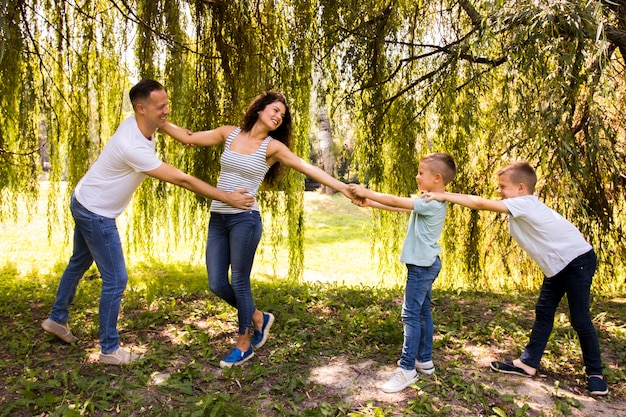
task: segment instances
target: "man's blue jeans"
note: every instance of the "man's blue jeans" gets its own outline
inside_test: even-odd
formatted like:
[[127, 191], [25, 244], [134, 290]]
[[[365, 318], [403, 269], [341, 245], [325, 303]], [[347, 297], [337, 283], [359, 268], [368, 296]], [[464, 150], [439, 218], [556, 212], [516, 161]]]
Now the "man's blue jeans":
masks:
[[602, 375], [602, 367], [599, 343], [595, 327], [592, 322], [590, 311], [590, 288], [597, 264], [596, 253], [592, 250], [575, 259], [556, 275], [552, 277], [544, 279], [535, 309], [536, 316], [530, 337], [530, 340], [520, 358], [522, 362], [534, 368], [538, 369], [543, 354], [553, 327], [555, 312], [563, 296], [567, 294], [571, 323], [578, 336], [587, 375]]
[[49, 319], [59, 323], [67, 323], [69, 314], [68, 306], [72, 303], [79, 281], [95, 260], [102, 279], [102, 286], [99, 307], [99, 329], [101, 349], [102, 353], [111, 353], [119, 348], [119, 337], [117, 329], [117, 324], [121, 301], [128, 279], [123, 252], [115, 219], [108, 218], [94, 214], [82, 206], [72, 194], [70, 207], [75, 223], [73, 242], [73, 253], [60, 281], [55, 301]]
[[431, 307], [432, 286], [441, 269], [441, 262], [438, 256], [431, 267], [423, 267], [407, 264], [408, 273], [402, 312], [402, 318], [404, 325], [404, 341], [400, 363], [400, 367], [407, 370], [415, 369], [415, 361], [424, 362], [432, 360], [433, 337], [434, 329]]
[[[212, 212], [209, 223], [206, 251], [206, 262], [210, 290], [229, 304], [238, 310], [239, 334], [245, 334], [246, 329], [250, 329], [250, 335], [253, 329], [252, 318], [255, 309], [251, 289], [251, 283], [250, 276], [256, 250], [262, 234], [262, 223], [259, 211], [252, 210], [236, 214], [222, 214]], [[231, 278], [229, 283], [229, 266], [231, 270]]]

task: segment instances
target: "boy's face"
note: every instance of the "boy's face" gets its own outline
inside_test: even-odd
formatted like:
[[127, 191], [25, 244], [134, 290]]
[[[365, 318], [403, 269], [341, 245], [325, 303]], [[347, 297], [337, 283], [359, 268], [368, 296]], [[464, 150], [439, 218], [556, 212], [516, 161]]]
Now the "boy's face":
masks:
[[437, 176], [433, 173], [431, 169], [430, 164], [421, 162], [418, 167], [418, 174], [416, 178], [418, 185], [418, 189], [421, 191], [432, 191], [434, 187], [436, 180]]
[[498, 176], [498, 188], [497, 190], [500, 195], [502, 199], [512, 198], [517, 196], [524, 195], [525, 187], [520, 183], [516, 184], [512, 182], [509, 175], [503, 174]]

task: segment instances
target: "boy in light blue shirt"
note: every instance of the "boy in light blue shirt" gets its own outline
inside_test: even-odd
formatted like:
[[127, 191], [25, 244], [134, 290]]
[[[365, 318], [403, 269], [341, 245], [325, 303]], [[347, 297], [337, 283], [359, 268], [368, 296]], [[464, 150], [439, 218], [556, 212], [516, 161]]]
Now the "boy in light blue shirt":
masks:
[[[430, 305], [433, 283], [441, 269], [439, 238], [442, 233], [447, 206], [446, 202], [428, 201], [420, 197], [410, 198], [374, 192], [356, 184], [351, 184], [350, 189], [357, 199], [353, 200], [356, 204], [393, 211], [410, 211], [411, 215], [400, 260], [406, 264], [408, 272], [402, 311], [402, 318], [404, 325], [404, 340], [401, 357], [398, 363], [399, 367], [382, 387], [384, 392], [391, 393], [402, 391], [417, 380], [417, 370], [425, 374], [431, 374], [435, 371], [432, 359], [433, 333], [434, 329]], [[423, 157], [419, 163], [417, 179], [419, 190], [427, 192], [445, 192], [445, 186], [453, 180], [456, 174], [456, 165], [454, 159], [446, 153], [433, 153]]]

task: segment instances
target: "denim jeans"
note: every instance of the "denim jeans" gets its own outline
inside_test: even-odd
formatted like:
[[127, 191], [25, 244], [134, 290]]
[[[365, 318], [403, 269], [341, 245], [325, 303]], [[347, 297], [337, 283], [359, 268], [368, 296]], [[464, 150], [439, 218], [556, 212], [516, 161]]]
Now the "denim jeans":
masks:
[[584, 363], [587, 375], [602, 375], [602, 365], [598, 337], [591, 318], [590, 309], [590, 288], [597, 264], [596, 253], [591, 249], [590, 251], [576, 258], [555, 276], [544, 279], [535, 309], [536, 316], [530, 336], [530, 340], [520, 358], [522, 362], [534, 368], [539, 368], [541, 358], [553, 328], [555, 312], [563, 296], [567, 294], [571, 323], [578, 336], [583, 356]]
[[[222, 214], [212, 212], [209, 223], [206, 251], [206, 262], [210, 290], [216, 295], [238, 310], [239, 334], [245, 334], [247, 328], [252, 332], [252, 317], [255, 310], [252, 294], [250, 276], [256, 250], [262, 234], [262, 223], [259, 211], [252, 210], [236, 214]], [[231, 270], [231, 278], [229, 282], [229, 266]]]
[[402, 310], [402, 320], [404, 324], [404, 341], [400, 363], [400, 367], [407, 370], [415, 369], [415, 361], [424, 362], [432, 360], [432, 353], [434, 328], [431, 309], [432, 286], [441, 269], [441, 262], [438, 256], [431, 267], [423, 267], [407, 264], [408, 273]]
[[58, 323], [67, 323], [69, 314], [68, 309], [74, 298], [79, 281], [95, 260], [102, 279], [102, 285], [99, 306], [99, 328], [101, 351], [105, 353], [111, 353], [119, 348], [119, 337], [117, 329], [117, 324], [121, 301], [128, 279], [125, 262], [118, 231], [115, 219], [108, 218], [94, 214], [82, 206], [72, 194], [70, 208], [75, 224], [73, 242], [73, 253], [62, 276], [57, 290], [56, 299], [49, 318]]

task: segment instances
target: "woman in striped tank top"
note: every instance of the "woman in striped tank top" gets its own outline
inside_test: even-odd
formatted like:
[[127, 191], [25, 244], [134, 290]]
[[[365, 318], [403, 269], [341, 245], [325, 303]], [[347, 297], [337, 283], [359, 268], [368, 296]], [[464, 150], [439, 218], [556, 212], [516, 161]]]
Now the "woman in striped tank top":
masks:
[[[220, 363], [221, 368], [242, 364], [254, 356], [253, 349], [262, 347], [267, 338], [275, 317], [271, 313], [263, 312], [255, 307], [250, 284], [250, 275], [256, 250], [261, 237], [262, 226], [256, 195], [262, 182], [268, 186], [275, 185], [283, 169], [292, 168], [315, 180], [340, 192], [350, 199], [354, 198], [346, 184], [329, 175], [319, 168], [309, 164], [293, 153], [290, 149], [292, 134], [292, 119], [285, 96], [276, 92], [264, 92], [255, 98], [247, 109], [240, 126], [223, 126], [210, 130], [192, 133], [169, 122], [161, 130], [183, 143], [204, 146], [224, 145], [224, 150], [220, 159], [221, 167], [217, 188], [227, 191], [246, 189], [256, 199], [247, 210], [238, 209], [216, 200], [212, 200], [206, 251], [206, 262], [210, 289], [215, 294], [237, 309], [239, 326], [237, 344]], [[228, 274], [229, 267], [231, 271], [230, 281]]]

